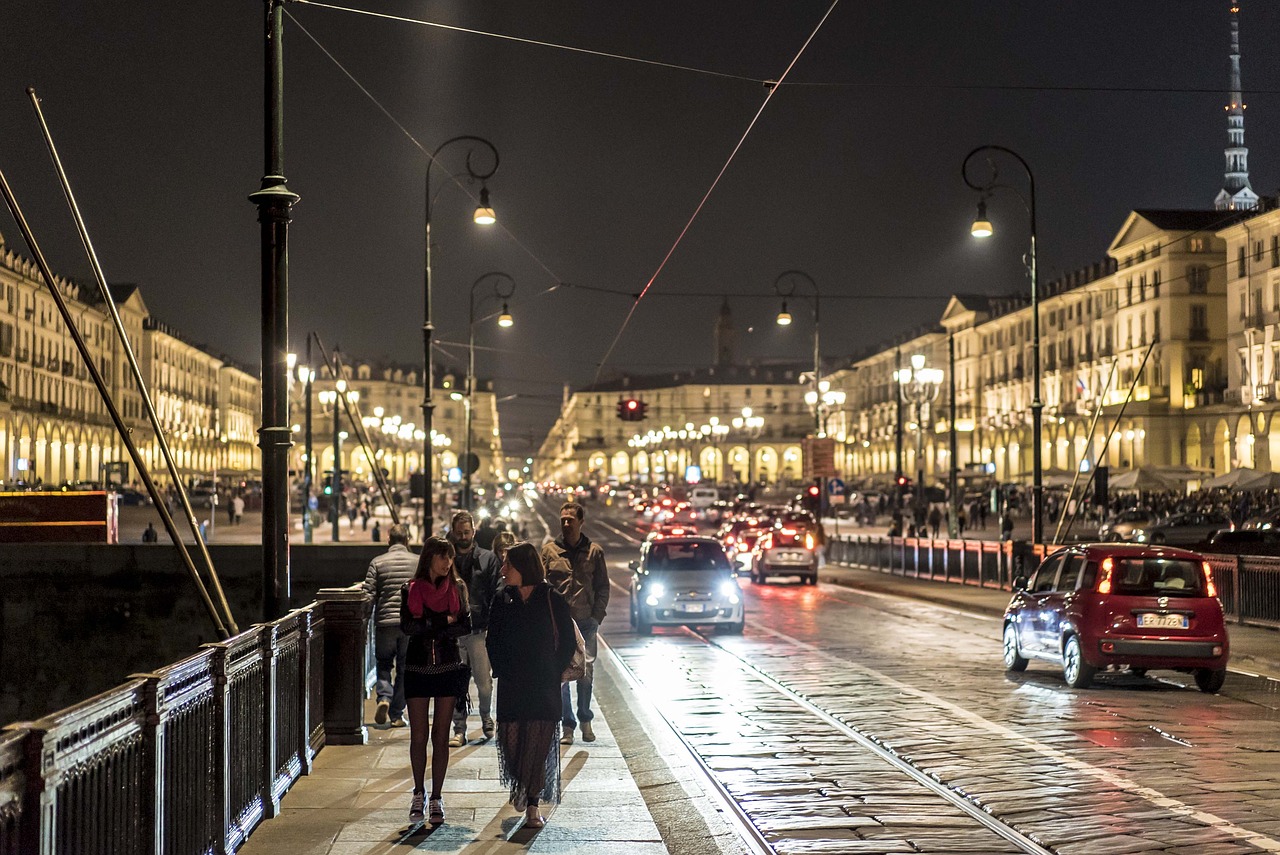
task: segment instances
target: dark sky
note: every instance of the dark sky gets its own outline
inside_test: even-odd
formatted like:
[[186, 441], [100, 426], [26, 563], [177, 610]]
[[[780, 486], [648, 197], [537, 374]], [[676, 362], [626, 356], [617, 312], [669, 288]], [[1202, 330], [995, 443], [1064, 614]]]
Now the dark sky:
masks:
[[[718, 298], [687, 295], [730, 292], [742, 359], [805, 358], [812, 345], [808, 306], [792, 304], [798, 323], [779, 329], [771, 283], [786, 268], [805, 269], [822, 288], [823, 353], [850, 354], [911, 326], [936, 321], [952, 291], [1003, 293], [1026, 286], [1020, 263], [1027, 215], [1011, 195], [991, 203], [998, 237], [980, 244], [967, 235], [976, 199], [960, 180], [960, 161], [976, 145], [997, 142], [1020, 152], [1036, 170], [1042, 277], [1099, 260], [1130, 208], [1209, 208], [1223, 178], [1228, 31], [1226, 0], [948, 0], [839, 3], [769, 104], [627, 327], [601, 377], [708, 363]], [[507, 447], [518, 453], [541, 438], [555, 416], [561, 383], [589, 383], [631, 307], [629, 299], [554, 283], [639, 292], [652, 277], [767, 95], [759, 80], [778, 79], [828, 8], [826, 0], [562, 0], [554, 3], [349, 1], [365, 9], [741, 76], [731, 79], [453, 32], [294, 3], [287, 10], [428, 150], [457, 133], [486, 136], [501, 152], [501, 168], [489, 184], [501, 227], [482, 231], [468, 221], [474, 204], [455, 186], [441, 191], [433, 208], [436, 325], [444, 342], [466, 342], [469, 287], [485, 271], [501, 270], [516, 279], [515, 327], [477, 326], [479, 372], [497, 378]], [[110, 281], [139, 283], [153, 313], [188, 336], [256, 366], [260, 350], [257, 210], [245, 199], [262, 177], [262, 3], [249, 1], [164, 4], [13, 1], [6, 3], [0, 161], [57, 271], [90, 280], [23, 88], [36, 86]], [[315, 330], [350, 354], [420, 365], [425, 154], [297, 26], [286, 20], [286, 176], [300, 199], [291, 230], [291, 338]], [[1260, 194], [1277, 192], [1280, 73], [1264, 48], [1280, 35], [1277, 5], [1244, 0], [1241, 33], [1252, 183]], [[433, 191], [464, 162], [457, 148], [432, 170]], [[10, 245], [27, 253], [6, 211], [0, 227]]]

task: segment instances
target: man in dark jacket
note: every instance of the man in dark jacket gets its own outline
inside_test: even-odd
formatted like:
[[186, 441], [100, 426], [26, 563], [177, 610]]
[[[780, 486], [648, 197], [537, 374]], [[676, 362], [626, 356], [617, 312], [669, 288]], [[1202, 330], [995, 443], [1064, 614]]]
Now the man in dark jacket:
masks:
[[381, 725], [389, 721], [392, 727], [405, 727], [403, 716], [406, 705], [404, 683], [404, 672], [408, 641], [400, 628], [400, 590], [415, 574], [419, 557], [408, 549], [408, 532], [405, 525], [391, 525], [388, 534], [389, 550], [373, 559], [368, 568], [362, 590], [373, 597], [375, 620], [376, 693], [378, 697], [374, 723]]
[[[467, 587], [470, 604], [472, 632], [458, 639], [463, 661], [470, 665], [478, 696], [478, 706], [484, 739], [491, 739], [495, 731], [492, 709], [493, 681], [486, 645], [489, 611], [494, 596], [502, 584], [496, 554], [475, 544], [474, 520], [468, 511], [459, 511], [453, 515], [448, 538], [455, 548], [455, 569]], [[456, 708], [454, 716], [454, 733], [448, 744], [452, 747], [460, 747], [466, 743], [466, 717], [464, 709]]]
[[590, 709], [594, 663], [598, 649], [597, 636], [599, 626], [606, 613], [610, 592], [608, 573], [602, 548], [580, 532], [585, 515], [583, 506], [574, 502], [566, 502], [560, 510], [561, 535], [543, 546], [542, 555], [548, 582], [559, 590], [569, 602], [571, 613], [584, 639], [586, 652], [586, 666], [584, 676], [577, 681], [577, 715], [575, 719], [569, 684], [562, 684], [562, 744], [573, 744], [576, 725], [581, 722], [583, 741], [592, 742], [596, 739], [591, 724], [594, 713]]

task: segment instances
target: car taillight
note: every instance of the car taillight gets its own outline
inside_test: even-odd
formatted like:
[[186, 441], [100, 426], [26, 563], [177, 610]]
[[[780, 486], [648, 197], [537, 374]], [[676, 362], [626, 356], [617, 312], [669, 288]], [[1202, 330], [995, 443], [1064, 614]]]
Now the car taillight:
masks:
[[812, 533], [807, 533], [805, 536], [805, 548], [810, 550], [814, 548], [814, 539]]
[[730, 535], [726, 535], [725, 542], [726, 545], [732, 545], [736, 542], [734, 537], [731, 533]]
[[785, 535], [789, 535], [793, 536], [798, 532], [794, 529], [788, 528], [782, 528], [780, 531], [781, 534]]
[[772, 535], [766, 535], [758, 540], [758, 543], [762, 549], [766, 550], [772, 548]]
[[1104, 559], [1101, 565], [1101, 573], [1098, 584], [1097, 591], [1101, 594], [1110, 594], [1112, 589], [1112, 579], [1113, 559], [1109, 557]]
[[1202, 564], [1206, 582], [1206, 588], [1207, 596], [1212, 597], [1217, 597], [1216, 585], [1213, 580], [1212, 570], [1209, 562], [1205, 561]]

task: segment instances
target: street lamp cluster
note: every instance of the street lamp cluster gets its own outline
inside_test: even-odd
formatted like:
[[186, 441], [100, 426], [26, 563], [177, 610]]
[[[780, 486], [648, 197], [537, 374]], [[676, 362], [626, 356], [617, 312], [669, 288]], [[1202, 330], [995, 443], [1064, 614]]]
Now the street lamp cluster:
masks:
[[918, 516], [925, 506], [923, 444], [928, 407], [938, 396], [943, 379], [942, 369], [927, 368], [924, 354], [913, 354], [911, 358], [911, 367], [895, 370], [893, 375], [903, 401], [915, 406], [915, 420], [917, 439], [915, 460], [917, 471], [914, 493]]
[[322, 405], [332, 406], [333, 440], [333, 464], [331, 472], [331, 493], [329, 514], [332, 524], [332, 540], [338, 543], [342, 490], [342, 442], [349, 436], [346, 431], [341, 430], [341, 418], [342, 408], [339, 403], [344, 399], [353, 404], [358, 402], [360, 395], [357, 390], [348, 390], [346, 381], [340, 378], [336, 382], [334, 390], [322, 390], [317, 394]]
[[827, 421], [830, 417], [839, 411], [846, 401], [846, 393], [841, 390], [833, 390], [829, 381], [820, 379], [817, 384], [818, 390], [806, 392], [804, 399], [806, 404], [815, 410], [818, 416], [819, 436], [826, 436], [828, 432], [827, 427]]

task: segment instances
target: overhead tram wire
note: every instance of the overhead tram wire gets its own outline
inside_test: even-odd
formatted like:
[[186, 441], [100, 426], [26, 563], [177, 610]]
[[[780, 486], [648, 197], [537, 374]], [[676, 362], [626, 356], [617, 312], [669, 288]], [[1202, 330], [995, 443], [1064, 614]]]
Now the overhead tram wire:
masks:
[[[921, 83], [903, 82], [803, 81], [785, 82], [653, 59], [458, 26], [310, 0], [292, 0], [295, 4], [310, 6], [476, 36], [633, 63], [770, 87], [783, 87], [824, 89], [903, 89], [961, 91], [1024, 91], [1028, 92], [1168, 94], [1222, 94], [1222, 87], [1100, 86], [1070, 85]], [[1267, 95], [1280, 94], [1280, 89], [1251, 89], [1249, 95]]]
[[[365, 85], [360, 82], [324, 44], [292, 15], [286, 6], [282, 11], [350, 81], [373, 103], [375, 107], [395, 125], [406, 138], [432, 162], [436, 163], [433, 153], [417, 139]], [[553, 283], [546, 291], [554, 290], [559, 278], [549, 266], [508, 228], [503, 220], [499, 219], [496, 223], [497, 227], [539, 267], [545, 271]], [[451, 180], [466, 196], [479, 205], [481, 200], [455, 175], [448, 170], [441, 167]]]
[[[634, 315], [635, 311], [667, 264], [697, 218], [777, 91], [777, 86], [767, 87], [767, 94], [725, 162], [657, 268], [633, 303], [626, 317], [598, 365], [594, 382], [599, 382], [600, 375]], [[778, 80], [784, 81], [835, 9], [840, 0], [833, 1], [794, 56]]]

